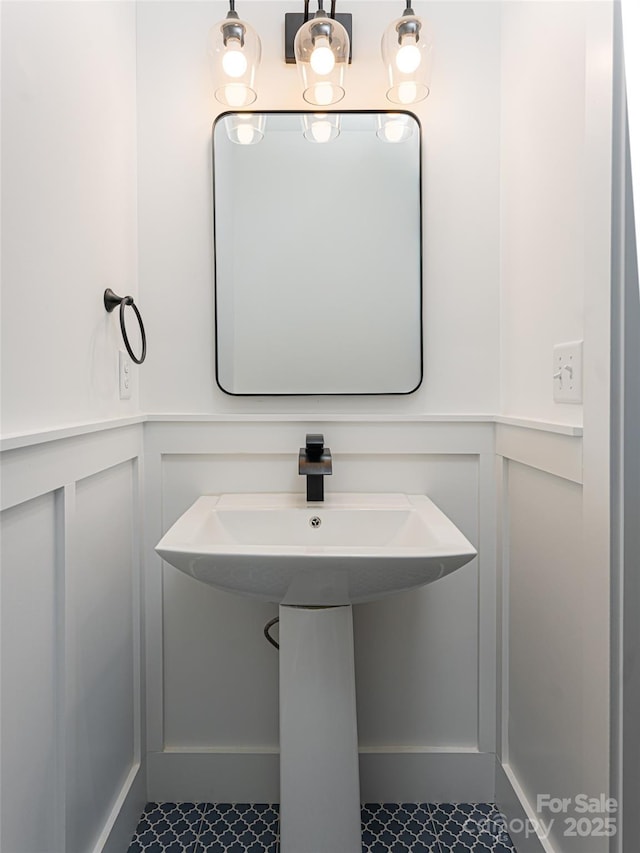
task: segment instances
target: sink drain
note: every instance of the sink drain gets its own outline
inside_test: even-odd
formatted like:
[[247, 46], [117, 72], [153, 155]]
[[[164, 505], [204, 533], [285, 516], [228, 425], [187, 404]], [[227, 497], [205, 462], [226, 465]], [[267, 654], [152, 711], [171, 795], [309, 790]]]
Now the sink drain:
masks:
[[320, 527], [322, 522], [319, 516], [314, 516], [309, 519], [309, 524], [312, 528], [316, 528]]

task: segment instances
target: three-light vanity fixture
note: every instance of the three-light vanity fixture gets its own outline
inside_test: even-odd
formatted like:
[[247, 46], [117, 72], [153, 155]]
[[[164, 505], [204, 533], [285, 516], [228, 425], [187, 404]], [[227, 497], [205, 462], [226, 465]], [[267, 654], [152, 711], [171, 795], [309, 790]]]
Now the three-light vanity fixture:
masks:
[[[324, 11], [323, 0], [319, 0], [316, 14], [309, 13], [309, 0], [304, 0], [304, 12], [285, 14], [285, 61], [297, 64], [304, 99], [312, 105], [327, 107], [340, 101], [345, 95], [344, 80], [346, 67], [351, 61], [352, 14], [336, 14], [336, 0], [331, 0], [331, 11]], [[261, 55], [261, 43], [256, 31], [239, 17], [235, 9], [235, 0], [229, 0], [230, 9], [225, 19], [213, 27], [210, 34], [210, 57], [215, 86], [215, 97], [220, 103], [233, 108], [245, 108], [257, 100], [256, 77]], [[406, 6], [401, 17], [391, 22], [382, 36], [382, 56], [388, 80], [387, 98], [394, 103], [407, 106], [422, 100], [429, 94], [432, 40], [426, 23], [416, 15], [410, 5], [410, 0], [406, 0]]]

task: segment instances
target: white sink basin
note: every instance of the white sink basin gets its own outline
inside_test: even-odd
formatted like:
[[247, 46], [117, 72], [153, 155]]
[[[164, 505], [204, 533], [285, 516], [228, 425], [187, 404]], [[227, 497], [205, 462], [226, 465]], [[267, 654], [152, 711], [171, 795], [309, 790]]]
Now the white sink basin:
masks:
[[170, 528], [155, 549], [171, 565], [216, 588], [286, 605], [329, 606], [365, 602], [430, 583], [464, 565], [476, 555], [476, 550], [456, 527], [427, 497], [421, 495], [328, 493], [323, 502], [307, 502], [304, 494], [236, 494], [200, 497]]

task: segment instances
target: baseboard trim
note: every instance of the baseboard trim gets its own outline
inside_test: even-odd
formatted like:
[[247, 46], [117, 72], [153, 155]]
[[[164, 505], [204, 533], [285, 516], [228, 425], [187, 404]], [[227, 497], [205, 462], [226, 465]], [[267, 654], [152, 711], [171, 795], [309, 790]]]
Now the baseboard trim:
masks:
[[145, 774], [142, 766], [139, 764], [132, 768], [117, 798], [105, 823], [102, 831], [91, 853], [121, 853], [128, 848], [147, 800], [147, 788]]
[[545, 831], [543, 827], [539, 826], [539, 818], [526, 797], [515, 775], [509, 765], [503, 765], [497, 760], [496, 765], [495, 788], [495, 801], [504, 817], [517, 853], [557, 853], [556, 849], [544, 835]]
[[[386, 748], [379, 751], [368, 749], [360, 753], [361, 800], [368, 802], [493, 802], [495, 797], [495, 754], [472, 751], [403, 751], [393, 752]], [[277, 751], [225, 751], [180, 752], [176, 750], [148, 753], [148, 797], [150, 801], [181, 802], [258, 802], [277, 803], [279, 799], [279, 757]]]

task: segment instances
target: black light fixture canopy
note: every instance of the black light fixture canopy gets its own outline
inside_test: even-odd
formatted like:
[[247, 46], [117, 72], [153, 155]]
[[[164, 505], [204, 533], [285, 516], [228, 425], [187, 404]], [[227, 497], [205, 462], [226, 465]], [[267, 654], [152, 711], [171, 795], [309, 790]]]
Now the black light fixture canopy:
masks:
[[[312, 15], [309, 11], [309, 0], [305, 0], [304, 5], [304, 11], [297, 13], [285, 13], [285, 60], [287, 64], [295, 64], [296, 60], [294, 47], [295, 37], [298, 31], [303, 24], [307, 23]], [[350, 45], [348, 61], [350, 65], [352, 61], [352, 13], [336, 13], [336, 0], [331, 0], [331, 10], [328, 17], [339, 22], [347, 31]], [[319, 0], [318, 5], [318, 12], [327, 15], [323, 8], [323, 1]]]

